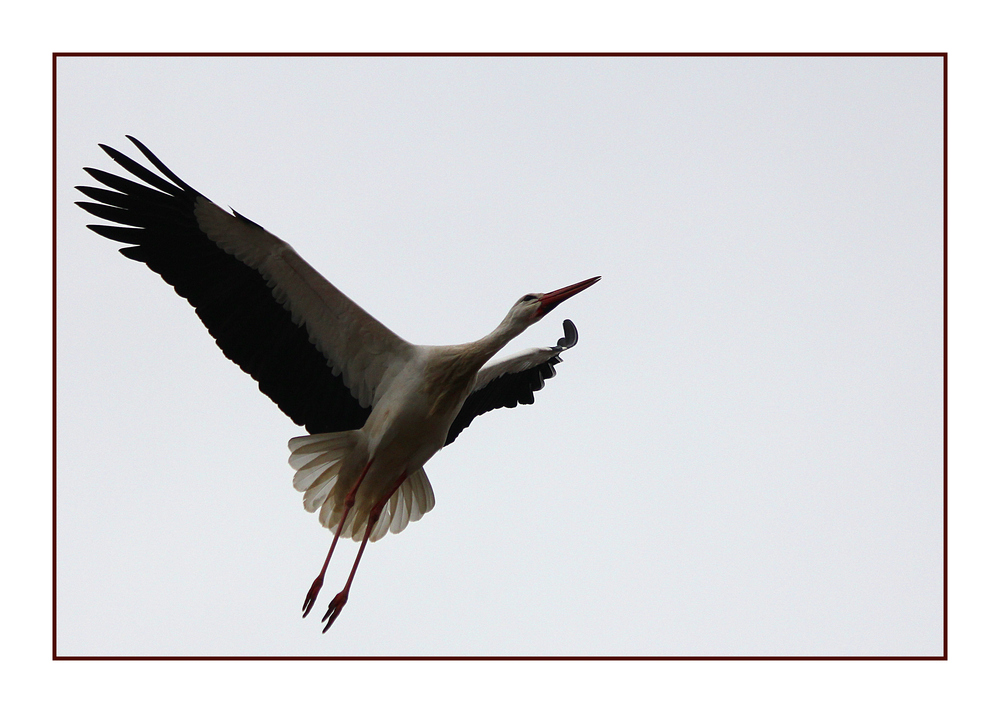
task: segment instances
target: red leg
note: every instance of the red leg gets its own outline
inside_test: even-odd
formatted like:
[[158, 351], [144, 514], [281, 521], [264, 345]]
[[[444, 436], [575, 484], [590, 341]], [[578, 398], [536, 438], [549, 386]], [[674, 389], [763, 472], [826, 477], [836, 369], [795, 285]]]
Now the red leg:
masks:
[[408, 474], [404, 471], [382, 500], [371, 509], [364, 537], [344, 589], [335, 596], [322, 620], [327, 622], [323, 630], [323, 634], [329, 629], [347, 602], [350, 588], [365, 548], [372, 531], [389, 499], [405, 480]]
[[344, 511], [339, 521], [334, 538], [323, 565], [321, 571], [311, 586], [303, 605], [303, 618], [307, 616], [315, 603], [323, 584], [326, 571], [348, 515], [353, 506], [357, 490], [373, 462], [369, 461], [364, 468], [360, 476], [345, 497]]

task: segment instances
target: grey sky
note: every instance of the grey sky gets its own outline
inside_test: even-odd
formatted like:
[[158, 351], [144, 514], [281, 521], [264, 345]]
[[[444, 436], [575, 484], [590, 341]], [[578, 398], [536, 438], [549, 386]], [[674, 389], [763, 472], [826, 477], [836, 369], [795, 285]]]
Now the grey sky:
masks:
[[[115, 59], [60, 59], [57, 196], [59, 227], [59, 654], [103, 655], [935, 655], [941, 652], [941, 60], [936, 58]], [[429, 516], [368, 549], [346, 610], [324, 637], [316, 614], [302, 622], [297, 611], [330, 541], [292, 488], [285, 441], [301, 433], [214, 344], [188, 305], [147, 268], [118, 256], [115, 245], [89, 232], [71, 186], [90, 181], [81, 166], [112, 167], [96, 143], [127, 149], [126, 132], [140, 138], [188, 183], [286, 239], [325, 276], [401, 336], [418, 343], [456, 343], [476, 338], [493, 328], [517, 297], [601, 274], [603, 282], [566, 303], [510, 346], [552, 345], [565, 317], [577, 323], [581, 339], [532, 406], [487, 414], [426, 465], [438, 503]], [[346, 546], [335, 555], [321, 605], [339, 589], [355, 549]]]

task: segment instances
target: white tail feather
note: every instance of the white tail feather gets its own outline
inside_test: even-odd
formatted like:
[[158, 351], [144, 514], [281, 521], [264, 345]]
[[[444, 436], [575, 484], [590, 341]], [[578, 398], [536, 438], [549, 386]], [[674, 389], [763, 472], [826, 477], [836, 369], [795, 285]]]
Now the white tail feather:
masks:
[[[435, 503], [433, 492], [424, 470], [422, 468], [410, 475], [390, 498], [383, 510], [373, 530], [370, 538], [372, 542], [382, 538], [387, 532], [397, 533], [403, 531], [409, 522], [415, 522], [434, 507]], [[351, 536], [356, 541], [360, 541], [363, 536], [367, 518], [357, 512], [354, 516], [354, 530]], [[415, 495], [418, 491], [424, 494], [423, 507]]]
[[[322, 526], [335, 531], [344, 507], [332, 495], [342, 465], [350, 452], [362, 442], [364, 435], [361, 431], [345, 431], [292, 438], [288, 445], [291, 452], [288, 463], [297, 471], [293, 479], [293, 485], [297, 491], [303, 492], [303, 505], [308, 512], [319, 512], [319, 520]], [[418, 520], [435, 506], [433, 491], [422, 467], [410, 475], [389, 499], [372, 531], [370, 540], [375, 542], [389, 532], [400, 533], [409, 522]], [[349, 537], [356, 541], [361, 541], [367, 525], [368, 513], [355, 508], [347, 515], [340, 537]]]

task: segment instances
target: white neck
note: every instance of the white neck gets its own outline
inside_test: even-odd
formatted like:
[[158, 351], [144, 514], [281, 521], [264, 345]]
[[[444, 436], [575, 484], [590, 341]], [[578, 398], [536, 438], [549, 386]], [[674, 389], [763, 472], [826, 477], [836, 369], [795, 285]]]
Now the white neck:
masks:
[[482, 366], [513, 339], [520, 334], [530, 325], [526, 322], [514, 319], [509, 313], [504, 319], [494, 330], [484, 337], [468, 345], [468, 356]]

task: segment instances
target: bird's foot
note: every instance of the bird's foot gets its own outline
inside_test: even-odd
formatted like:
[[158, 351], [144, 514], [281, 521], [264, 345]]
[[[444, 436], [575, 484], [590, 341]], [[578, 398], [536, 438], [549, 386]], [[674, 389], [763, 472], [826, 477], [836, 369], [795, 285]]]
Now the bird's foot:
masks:
[[346, 604], [348, 599], [347, 589], [345, 589], [337, 594], [331, 602], [325, 615], [322, 620], [327, 622], [323, 630], [323, 634], [329, 629]]
[[302, 608], [303, 612], [303, 618], [308, 615], [316, 601], [323, 584], [324, 578], [322, 574], [315, 579], [308, 592]]

